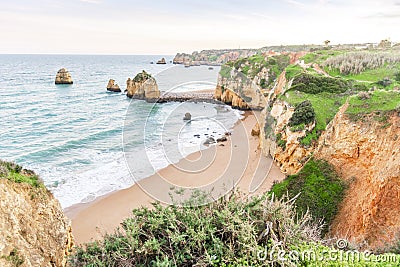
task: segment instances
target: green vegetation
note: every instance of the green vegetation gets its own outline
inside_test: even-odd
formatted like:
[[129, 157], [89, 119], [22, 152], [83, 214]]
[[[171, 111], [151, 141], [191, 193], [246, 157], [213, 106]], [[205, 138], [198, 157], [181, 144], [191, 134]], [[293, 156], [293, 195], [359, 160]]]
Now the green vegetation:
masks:
[[309, 212], [313, 218], [314, 222], [317, 223], [322, 220], [325, 222], [324, 231], [325, 233], [327, 231], [329, 226], [337, 212], [339, 204], [343, 198], [345, 186], [333, 169], [326, 161], [310, 159], [298, 174], [289, 176], [282, 182], [274, 185], [271, 191], [278, 197], [280, 198], [288, 194], [289, 198], [293, 198], [297, 196], [296, 203], [296, 210], [299, 215]]
[[24, 169], [21, 166], [11, 162], [8, 162], [0, 160], [0, 179], [7, 179], [14, 182], [19, 183], [26, 183], [34, 187], [35, 188], [44, 188], [44, 185], [38, 176], [32, 171]]
[[263, 68], [266, 68], [268, 72], [268, 79], [262, 78], [259, 84], [261, 88], [266, 88], [274, 82], [275, 80], [290, 63], [290, 57], [287, 55], [279, 55], [268, 57], [263, 55], [257, 54], [247, 58], [242, 58], [238, 60], [233, 62], [229, 62], [222, 66], [220, 72], [221, 77], [227, 78], [231, 78], [230, 74], [232, 69], [236, 70], [235, 76], [241, 74], [252, 80], [256, 75], [260, 73]]
[[377, 90], [368, 95], [370, 97], [351, 96], [349, 100], [349, 106], [346, 111], [346, 115], [347, 113], [351, 119], [356, 120], [363, 118], [366, 115], [373, 113], [381, 117], [384, 117], [385, 113], [399, 109], [400, 105], [400, 93], [395, 91], [389, 91]]
[[328, 58], [332, 57], [345, 53], [345, 51], [335, 50], [325, 49], [321, 49], [323, 50], [318, 50], [307, 54], [301, 58], [299, 59], [304, 60], [305, 65], [306, 64], [315, 63], [319, 64], [323, 64]]
[[291, 126], [295, 126], [303, 124], [304, 125], [314, 122], [315, 118], [315, 112], [310, 101], [306, 100], [302, 102], [295, 105], [295, 109], [293, 114], [289, 121], [288, 125]]
[[316, 94], [324, 92], [335, 93], [337, 94], [346, 92], [348, 90], [352, 87], [352, 83], [348, 81], [341, 79], [326, 77], [322, 75], [314, 75], [306, 73], [302, 73], [302, 74], [295, 77], [292, 85], [291, 90], [295, 90], [311, 94]]
[[299, 247], [304, 243], [318, 239], [319, 233], [318, 228], [310, 222], [311, 218], [308, 213], [297, 217], [292, 201], [284, 198], [277, 200], [266, 195], [249, 199], [233, 193], [230, 197], [223, 198], [208, 205], [194, 207], [186, 206], [169, 206], [165, 207], [159, 204], [154, 204], [152, 209], [142, 208], [133, 210], [132, 216], [122, 223], [122, 229], [111, 235], [105, 236], [103, 240], [90, 243], [83, 247], [78, 248], [76, 253], [70, 260], [73, 266], [221, 266], [262, 266], [277, 263], [277, 258], [273, 258], [266, 263], [265, 260], [260, 261], [257, 257], [259, 251], [270, 250], [276, 243], [287, 249]]
[[220, 77], [226, 78], [230, 78], [230, 74], [232, 69], [229, 65], [222, 65], [219, 73], [222, 76]]
[[321, 133], [321, 132], [325, 130], [327, 125], [334, 117], [338, 111], [341, 106], [345, 103], [347, 96], [338, 94], [328, 93], [310, 94], [291, 90], [279, 98], [287, 102], [293, 106], [295, 106], [307, 100], [311, 103], [313, 110], [314, 108], [316, 125], [312, 132], [307, 132], [307, 135], [300, 141], [302, 145], [307, 146], [311, 145], [312, 142], [317, 140]]
[[284, 151], [286, 148], [287, 141], [282, 139], [282, 135], [281, 134], [277, 134], [276, 139], [277, 145], [283, 149]]
[[353, 52], [331, 57], [327, 59], [324, 65], [330, 69], [330, 70], [334, 69], [339, 70], [340, 74], [348, 75], [351, 74], [359, 74], [367, 70], [372, 70], [390, 66], [400, 63], [400, 54], [391, 52], [376, 52], [363, 51], [361, 52]]
[[3, 256], [1, 257], [5, 259], [12, 264], [12, 266], [18, 267], [23, 265], [22, 264], [24, 263], [24, 259], [19, 255], [18, 250], [14, 248], [10, 253], [8, 256]]
[[285, 70], [286, 72], [286, 78], [289, 80], [295, 77], [303, 72], [304, 72], [303, 68], [298, 65], [290, 64], [292, 65], [287, 66]]
[[133, 81], [137, 82], [141, 82], [145, 81], [150, 78], [151, 78], [151, 75], [144, 70], [142, 72], [137, 74], [133, 80]]

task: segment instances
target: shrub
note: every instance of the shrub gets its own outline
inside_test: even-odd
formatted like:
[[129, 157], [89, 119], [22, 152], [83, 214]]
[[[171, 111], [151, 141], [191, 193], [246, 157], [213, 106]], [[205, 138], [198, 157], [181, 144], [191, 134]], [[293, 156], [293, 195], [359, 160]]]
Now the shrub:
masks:
[[328, 228], [337, 212], [339, 203], [343, 200], [345, 186], [332, 167], [326, 161], [310, 159], [298, 174], [289, 176], [282, 182], [274, 185], [271, 191], [278, 197], [284, 197], [287, 193], [290, 198], [298, 195], [296, 202], [296, 210], [299, 215], [307, 213], [309, 211], [315, 222], [316, 223], [322, 220], [325, 222], [323, 233], [327, 232]]
[[380, 52], [369, 52], [365, 51], [363, 52], [356, 52], [348, 53], [329, 58], [324, 65], [331, 69], [339, 69], [340, 73], [345, 75], [354, 74], [359, 74], [366, 70], [372, 69], [376, 69], [385, 66], [385, 64], [391, 64], [400, 63], [400, 53]]
[[396, 72], [398, 73], [395, 73], [394, 78], [397, 82], [400, 82], [400, 72]]
[[352, 87], [351, 83], [342, 79], [327, 77], [319, 75], [315, 75], [304, 73], [300, 74], [302, 75], [297, 75], [294, 79], [292, 85], [291, 90], [297, 90], [305, 93], [316, 94], [324, 92], [335, 93], [343, 93]]
[[196, 207], [182, 206], [170, 206], [166, 207], [159, 204], [154, 204], [152, 209], [142, 208], [133, 210], [132, 216], [122, 223], [122, 229], [111, 235], [105, 236], [103, 240], [94, 242], [78, 248], [76, 254], [69, 259], [72, 266], [82, 266], [250, 266], [264, 266], [264, 264], [277, 264], [276, 260], [266, 262], [257, 263], [257, 252], [261, 250], [270, 249], [276, 244], [288, 249], [303, 243], [317, 240], [320, 233], [317, 226], [309, 223], [311, 217], [307, 214], [297, 217], [292, 200], [285, 199], [277, 200], [266, 195], [247, 199], [235, 194], [227, 198], [223, 198], [208, 205]]
[[295, 109], [293, 114], [289, 121], [289, 126], [294, 126], [303, 124], [305, 125], [315, 121], [315, 112], [310, 101], [309, 100], [305, 100], [295, 106]]
[[392, 80], [391, 82], [390, 78], [386, 77], [385, 78], [377, 82], [377, 84], [382, 86], [385, 87], [386, 87], [392, 84]]
[[15, 163], [0, 160], [0, 178], [4, 178], [17, 183], [26, 183], [36, 188], [43, 188], [45, 187], [38, 175], [36, 175], [33, 171], [25, 169], [24, 169], [19, 165]]

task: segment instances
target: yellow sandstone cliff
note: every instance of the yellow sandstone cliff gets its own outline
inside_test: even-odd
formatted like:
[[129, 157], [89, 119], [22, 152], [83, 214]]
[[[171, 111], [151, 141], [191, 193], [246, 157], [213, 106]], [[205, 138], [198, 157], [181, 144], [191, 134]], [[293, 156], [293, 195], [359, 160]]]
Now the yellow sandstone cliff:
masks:
[[0, 179], [0, 266], [8, 267], [15, 266], [40, 267], [65, 266], [67, 262], [66, 257], [71, 251], [73, 244], [73, 240], [70, 221], [65, 216], [59, 202], [55, 199], [51, 193], [44, 188], [36, 188], [24, 183], [15, 183], [5, 179]]

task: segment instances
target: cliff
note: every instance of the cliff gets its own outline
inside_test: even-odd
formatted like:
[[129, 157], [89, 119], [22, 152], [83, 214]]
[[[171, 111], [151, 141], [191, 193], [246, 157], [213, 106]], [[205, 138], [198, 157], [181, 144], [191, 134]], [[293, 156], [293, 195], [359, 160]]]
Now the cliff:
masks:
[[160, 90], [159, 92], [158, 86], [155, 79], [149, 74], [143, 70], [142, 72], [138, 74], [132, 79], [128, 77], [127, 84], [127, 96], [130, 98], [141, 99], [145, 100], [149, 102], [155, 102], [159, 99], [160, 95]]
[[[348, 188], [344, 195], [344, 201], [337, 207], [338, 212], [328, 227], [330, 237], [343, 238], [364, 249], [387, 249], [399, 240], [400, 233], [399, 204], [400, 158], [396, 149], [399, 145], [400, 128], [400, 81], [387, 65], [398, 68], [399, 62], [386, 54], [374, 51], [357, 52], [327, 49], [311, 53], [281, 53], [257, 55], [226, 63], [221, 69], [215, 93], [215, 98], [238, 108], [263, 108], [259, 121], [251, 133], [259, 136], [259, 144], [265, 156], [272, 157], [284, 173], [291, 175], [298, 174], [311, 159], [326, 161], [338, 174]], [[376, 65], [365, 67], [364, 63], [378, 57], [382, 59]], [[287, 184], [294, 182], [295, 176], [290, 176], [291, 180]], [[258, 96], [264, 97], [264, 101], [258, 101]], [[358, 82], [360, 76], [363, 80]], [[341, 73], [346, 68], [347, 72]]]
[[385, 114], [385, 121], [380, 121], [376, 114], [367, 114], [360, 120], [355, 121], [345, 112], [349, 105], [345, 105], [336, 116], [320, 139], [318, 148], [315, 154], [317, 158], [325, 159], [334, 167], [341, 177], [349, 186], [348, 193], [341, 205], [339, 212], [332, 225], [331, 235], [341, 237], [358, 244], [362, 244], [362, 248], [381, 248], [395, 241], [399, 237], [400, 215], [400, 151], [396, 148], [400, 148], [400, 114], [395, 111]]
[[0, 209], [0, 266], [66, 266], [67, 259], [65, 258], [70, 254], [73, 244], [73, 240], [70, 221], [66, 218], [59, 203], [47, 189], [41, 183], [33, 172], [25, 170], [14, 164], [0, 161], [0, 198], [1, 202]]

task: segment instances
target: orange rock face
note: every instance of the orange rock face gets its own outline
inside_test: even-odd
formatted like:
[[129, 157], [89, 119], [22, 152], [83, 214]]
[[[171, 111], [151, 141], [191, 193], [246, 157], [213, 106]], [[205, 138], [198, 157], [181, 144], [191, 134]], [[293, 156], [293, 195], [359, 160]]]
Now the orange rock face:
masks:
[[361, 247], [371, 249], [382, 248], [390, 242], [394, 241], [400, 230], [400, 125], [400, 118], [397, 113], [393, 113], [387, 123], [378, 122], [371, 116], [363, 121], [353, 122], [343, 113], [346, 107], [343, 107], [320, 139], [320, 145], [315, 155], [318, 158], [324, 159], [334, 166], [339, 175], [349, 184], [348, 192], [332, 225], [331, 235], [349, 240], [358, 244], [365, 244]]

